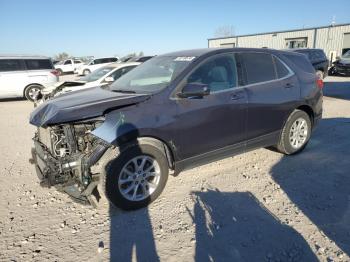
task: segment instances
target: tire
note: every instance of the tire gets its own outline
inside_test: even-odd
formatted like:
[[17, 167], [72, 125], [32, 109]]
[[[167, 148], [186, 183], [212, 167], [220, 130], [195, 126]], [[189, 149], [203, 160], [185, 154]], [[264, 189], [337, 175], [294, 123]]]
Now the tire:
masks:
[[91, 73], [92, 72], [88, 69], [85, 69], [83, 72], [84, 77], [85, 76]]
[[[276, 148], [280, 152], [289, 155], [295, 154], [301, 152], [306, 146], [310, 138], [312, 129], [312, 124], [309, 116], [306, 112], [299, 110], [294, 110], [288, 118], [283, 128], [281, 133], [279, 142]], [[292, 131], [298, 129], [298, 124], [305, 127], [299, 131]], [[305, 135], [305, 131], [302, 130], [307, 130]]]
[[[126, 210], [133, 210], [145, 207], [156, 199], [160, 195], [164, 188], [168, 179], [169, 169], [168, 163], [165, 153], [150, 144], [133, 144], [124, 150], [114, 159], [105, 165], [102, 176], [103, 176], [102, 180], [105, 194], [110, 203], [119, 208]], [[145, 158], [144, 166], [137, 171], [135, 163], [140, 167]], [[153, 159], [153, 169], [150, 164]], [[150, 172], [144, 172], [151, 167]], [[147, 176], [152, 173], [156, 175]]]
[[33, 84], [28, 86], [27, 86], [24, 91], [24, 97], [28, 100], [32, 102], [36, 99], [38, 92], [44, 87], [42, 86], [37, 84]]
[[318, 70], [317, 69], [316, 74], [319, 78], [320, 79], [324, 79], [324, 72], [320, 70]]
[[56, 69], [57, 73], [58, 77], [59, 76], [63, 75], [63, 71], [60, 69]]

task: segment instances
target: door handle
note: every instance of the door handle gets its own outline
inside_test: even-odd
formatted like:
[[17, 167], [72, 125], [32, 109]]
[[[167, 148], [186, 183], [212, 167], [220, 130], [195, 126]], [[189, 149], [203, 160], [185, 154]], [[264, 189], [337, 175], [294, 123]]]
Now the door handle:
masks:
[[243, 98], [244, 98], [244, 92], [236, 92], [238, 93], [233, 93], [231, 96], [231, 100], [239, 100]]
[[287, 83], [285, 86], [285, 88], [292, 88], [294, 85], [291, 83]]

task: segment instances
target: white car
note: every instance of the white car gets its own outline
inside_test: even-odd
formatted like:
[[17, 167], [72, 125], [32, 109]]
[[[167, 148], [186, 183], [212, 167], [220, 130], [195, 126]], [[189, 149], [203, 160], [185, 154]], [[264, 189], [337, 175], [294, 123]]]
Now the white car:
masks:
[[86, 64], [84, 64], [78, 67], [75, 71], [78, 75], [86, 75], [92, 72], [97, 69], [102, 67], [108, 64], [116, 62], [120, 59], [116, 57], [108, 57], [106, 58], [97, 58], [92, 60]]
[[69, 59], [61, 61], [56, 64], [55, 63], [55, 68], [58, 72], [60, 76], [61, 75], [64, 73], [68, 73], [73, 72], [79, 67], [84, 64], [83, 63], [81, 60], [77, 59]]
[[31, 101], [33, 101], [42, 88], [52, 85], [58, 81], [58, 77], [57, 72], [54, 68], [50, 58], [41, 56], [0, 56], [0, 98], [5, 98], [24, 97]]
[[93, 87], [109, 85], [120, 77], [128, 72], [137, 66], [142, 63], [135, 62], [130, 63], [121, 63], [123, 64], [116, 63], [110, 64], [96, 70], [92, 73], [86, 76], [80, 78], [76, 81], [71, 81], [59, 82], [52, 86], [44, 89], [40, 91], [41, 95], [38, 96], [38, 100], [35, 104], [39, 104], [53, 97], [70, 92]]

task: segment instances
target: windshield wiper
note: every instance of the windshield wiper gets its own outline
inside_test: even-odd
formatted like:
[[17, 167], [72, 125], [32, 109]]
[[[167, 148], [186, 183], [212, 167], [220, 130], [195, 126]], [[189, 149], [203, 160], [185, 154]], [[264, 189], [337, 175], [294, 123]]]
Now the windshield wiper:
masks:
[[133, 93], [131, 94], [137, 93], [135, 91], [122, 89], [113, 89], [115, 90], [111, 90], [114, 92], [127, 93]]

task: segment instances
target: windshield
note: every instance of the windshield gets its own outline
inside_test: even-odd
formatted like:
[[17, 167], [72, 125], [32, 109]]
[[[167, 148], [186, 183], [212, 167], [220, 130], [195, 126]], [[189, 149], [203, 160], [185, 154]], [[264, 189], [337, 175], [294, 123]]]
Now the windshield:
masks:
[[103, 67], [99, 69], [98, 69], [87, 75], [79, 79], [79, 80], [88, 82], [92, 82], [98, 80], [104, 76], [108, 73], [112, 71], [116, 67]]
[[345, 53], [344, 52], [343, 58], [350, 58], [350, 50], [348, 51]]
[[165, 88], [188, 66], [195, 57], [183, 57], [161, 56], [152, 58], [143, 64], [137, 67], [114, 82], [110, 87], [112, 91], [123, 91], [147, 93], [153, 93], [161, 90]]

